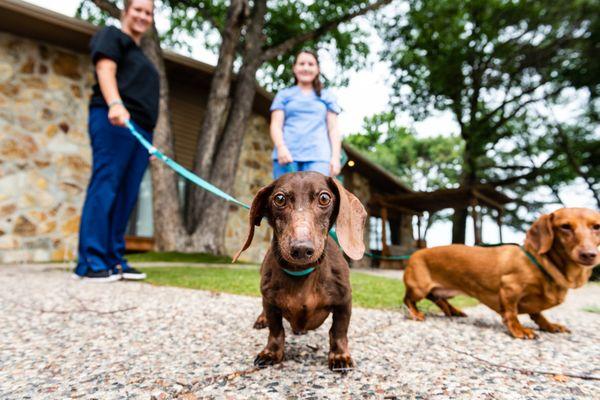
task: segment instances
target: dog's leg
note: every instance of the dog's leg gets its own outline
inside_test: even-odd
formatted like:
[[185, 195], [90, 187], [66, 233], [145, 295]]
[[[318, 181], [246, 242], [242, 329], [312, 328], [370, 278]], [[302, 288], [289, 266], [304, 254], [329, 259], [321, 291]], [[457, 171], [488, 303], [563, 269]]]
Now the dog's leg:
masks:
[[404, 299], [404, 303], [407, 307], [409, 312], [409, 318], [419, 321], [424, 321], [425, 317], [423, 313], [419, 311], [415, 303], [423, 298], [422, 297], [418, 297], [415, 293], [411, 288], [407, 287]]
[[263, 329], [267, 327], [268, 326], [266, 317], [264, 309], [264, 307], [261, 313], [257, 318], [253, 326], [254, 329]]
[[465, 313], [451, 305], [446, 299], [438, 297], [431, 293], [427, 294], [427, 298], [433, 302], [443, 311], [446, 316], [451, 317], [464, 317], [468, 316]]
[[549, 322], [541, 313], [531, 313], [529, 315], [534, 322], [539, 326], [540, 330], [553, 333], [570, 333], [570, 330], [566, 327], [562, 325], [554, 323]]
[[347, 335], [351, 314], [351, 303], [347, 303], [349, 304], [333, 307], [333, 321], [332, 326], [329, 332], [330, 340], [330, 349], [328, 357], [328, 362], [330, 370], [344, 372], [349, 368], [353, 367], [354, 363], [349, 352]]
[[535, 339], [537, 336], [532, 329], [526, 328], [522, 326], [517, 317], [518, 313], [518, 302], [520, 299], [520, 291], [513, 287], [506, 285], [501, 285], [499, 296], [500, 304], [500, 313], [504, 323], [513, 337], [521, 339]]
[[272, 305], [263, 304], [263, 309], [265, 313], [269, 331], [268, 342], [266, 346], [257, 356], [254, 361], [254, 365], [263, 368], [283, 361], [284, 355], [285, 332], [282, 322], [282, 314], [280, 309]]

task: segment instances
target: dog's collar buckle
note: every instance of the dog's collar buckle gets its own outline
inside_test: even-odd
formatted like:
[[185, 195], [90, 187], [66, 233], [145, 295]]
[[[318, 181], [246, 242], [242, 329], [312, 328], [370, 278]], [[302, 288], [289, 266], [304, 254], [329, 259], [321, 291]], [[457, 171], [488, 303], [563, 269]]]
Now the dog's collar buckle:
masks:
[[314, 271], [315, 269], [315, 267], [311, 267], [306, 269], [298, 271], [294, 271], [283, 268], [282, 268], [285, 273], [291, 276], [298, 277], [300, 277], [308, 275]]

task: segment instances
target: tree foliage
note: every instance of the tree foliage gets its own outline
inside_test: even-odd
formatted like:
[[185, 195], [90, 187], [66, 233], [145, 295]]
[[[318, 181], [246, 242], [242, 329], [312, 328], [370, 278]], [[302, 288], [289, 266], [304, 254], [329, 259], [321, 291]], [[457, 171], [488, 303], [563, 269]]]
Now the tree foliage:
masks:
[[[332, 22], [343, 19], [348, 15], [375, 2], [347, 0], [330, 1], [326, 0], [312, 1], [277, 0], [268, 2], [264, 18], [265, 22], [261, 40], [264, 48], [274, 48], [295, 37], [299, 37], [309, 32], [323, 32], [313, 37], [303, 40], [284, 52], [266, 60], [261, 66], [257, 76], [259, 82], [269, 90], [276, 91], [293, 83], [293, 76], [291, 68], [295, 54], [304, 48], [325, 51], [336, 64], [336, 72], [326, 77], [327, 84], [335, 86], [345, 85], [350, 72], [363, 68], [369, 51], [366, 32], [356, 23], [350, 20], [341, 25], [333, 26]], [[200, 41], [214, 53], [218, 53], [221, 41], [219, 39], [225, 26], [230, 1], [220, 0], [163, 0], [160, 4], [161, 13], [168, 16], [169, 27], [161, 36], [161, 41], [169, 47], [180, 48], [189, 52], [193, 50], [189, 43], [191, 38], [204, 38]], [[238, 69], [241, 64], [241, 52], [245, 38], [243, 34], [238, 47]]]
[[[555, 162], [558, 149], [545, 146], [544, 141], [549, 133], [536, 111], [540, 104], [557, 100], [566, 87], [594, 87], [594, 79], [580, 71], [594, 71], [598, 64], [593, 51], [598, 45], [592, 41], [597, 35], [598, 0], [582, 0], [561, 3], [551, 0], [408, 0], [409, 10], [406, 14], [387, 16], [378, 27], [385, 41], [384, 58], [389, 61], [394, 72], [393, 103], [395, 110], [408, 110], [416, 120], [426, 118], [433, 109], [451, 112], [458, 126], [464, 145], [460, 183], [463, 187], [485, 182], [524, 193], [535, 191], [540, 176], [556, 172], [560, 164]], [[456, 210], [454, 222], [453, 241], [464, 241], [466, 210]]]
[[349, 136], [344, 140], [364, 152], [369, 158], [397, 176], [410, 187], [416, 190], [429, 191], [450, 187], [457, 187], [460, 179], [463, 144], [459, 136], [437, 136], [420, 138], [411, 130], [398, 124], [393, 113], [383, 113], [365, 119], [363, 129], [360, 133]]
[[557, 158], [563, 162], [557, 173], [549, 175], [547, 185], [550, 187], [563, 185], [568, 182], [578, 179], [585, 185], [594, 198], [597, 208], [600, 209], [600, 130], [597, 124], [589, 116], [580, 119], [573, 124], [554, 124], [551, 128], [553, 134], [548, 145], [561, 155]]
[[[395, 114], [388, 112], [365, 118], [362, 130], [345, 138], [344, 141], [359, 149], [370, 159], [392, 173], [414, 190], [429, 191], [451, 187], [455, 187], [459, 185], [462, 168], [461, 163], [463, 148], [463, 140], [458, 136], [454, 135], [446, 136], [442, 135], [420, 138], [411, 130], [397, 123]], [[448, 219], [449, 214], [444, 211], [428, 214], [419, 237], [426, 238], [427, 233], [434, 222]]]

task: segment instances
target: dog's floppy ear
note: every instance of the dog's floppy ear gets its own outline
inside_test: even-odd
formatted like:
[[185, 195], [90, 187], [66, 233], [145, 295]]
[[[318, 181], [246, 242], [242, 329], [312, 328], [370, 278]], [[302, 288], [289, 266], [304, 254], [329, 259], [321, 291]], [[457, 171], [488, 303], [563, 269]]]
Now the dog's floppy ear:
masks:
[[335, 223], [336, 225], [336, 232], [340, 246], [345, 253], [352, 259], [357, 260], [361, 259], [365, 251], [364, 237], [364, 227], [367, 214], [366, 210], [356, 196], [346, 190], [338, 180], [334, 178], [329, 178], [330, 184], [335, 190], [338, 201], [338, 211]]
[[551, 250], [554, 239], [554, 235], [552, 225], [553, 214], [547, 214], [540, 216], [529, 229], [526, 234], [525, 242], [528, 244], [540, 254], [544, 254]]
[[236, 262], [241, 253], [249, 247], [253, 239], [255, 226], [260, 226], [261, 221], [267, 210], [267, 202], [269, 197], [272, 192], [274, 186], [273, 183], [260, 189], [254, 198], [249, 213], [249, 228], [246, 240], [243, 246], [234, 256], [232, 262]]

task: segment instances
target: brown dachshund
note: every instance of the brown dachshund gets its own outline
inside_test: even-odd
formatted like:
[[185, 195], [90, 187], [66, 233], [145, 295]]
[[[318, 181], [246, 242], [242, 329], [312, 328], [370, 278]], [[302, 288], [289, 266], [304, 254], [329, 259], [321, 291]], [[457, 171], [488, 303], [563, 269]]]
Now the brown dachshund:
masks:
[[461, 245], [452, 245], [420, 250], [411, 257], [404, 275], [406, 290], [404, 302], [408, 308], [410, 317], [416, 320], [423, 320], [424, 316], [416, 307], [416, 302], [426, 297], [437, 304], [447, 316], [465, 316], [465, 314], [448, 303], [447, 299], [462, 292], [473, 297], [500, 314], [511, 335], [517, 338], [532, 339], [537, 336], [532, 330], [521, 326], [517, 314], [527, 313], [543, 332], [570, 332], [566, 327], [547, 321], [541, 312], [562, 303], [569, 288], [579, 288], [587, 282], [595, 265], [599, 262], [598, 249], [600, 242], [600, 212], [582, 208], [564, 208], [540, 217], [527, 232], [524, 246], [505, 245], [496, 247], [472, 247]]
[[349, 352], [347, 335], [351, 314], [351, 290], [348, 265], [337, 245], [327, 234], [334, 224], [341, 248], [351, 259], [360, 259], [364, 252], [363, 232], [366, 212], [360, 201], [336, 180], [315, 172], [302, 172], [285, 175], [259, 191], [252, 202], [248, 236], [241, 250], [235, 255], [234, 262], [251, 243], [255, 226], [259, 226], [264, 215], [273, 229], [273, 240], [261, 266], [261, 291], [263, 299], [263, 312], [256, 322], [255, 327], [269, 326], [268, 343], [255, 359], [254, 364], [261, 367], [281, 362], [284, 357], [285, 332], [282, 323], [282, 317], [289, 322], [294, 333], [299, 334], [320, 327], [329, 314], [333, 313], [328, 361], [330, 369], [343, 371], [354, 365]]

